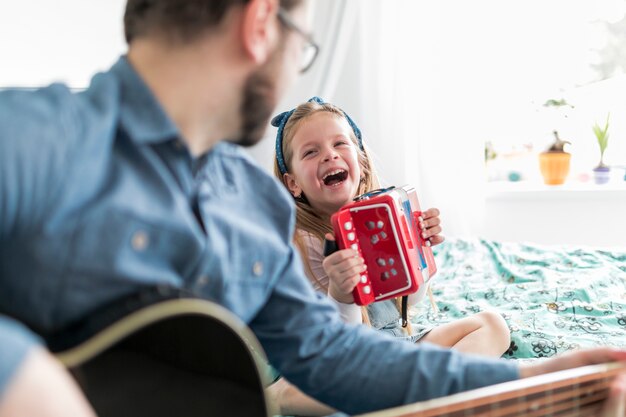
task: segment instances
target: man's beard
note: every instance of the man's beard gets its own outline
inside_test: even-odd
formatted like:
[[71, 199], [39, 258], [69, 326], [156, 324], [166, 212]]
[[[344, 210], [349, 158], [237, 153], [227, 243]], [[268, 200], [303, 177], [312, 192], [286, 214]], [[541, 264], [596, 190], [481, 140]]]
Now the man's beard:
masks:
[[244, 147], [249, 147], [255, 145], [262, 139], [273, 111], [276, 105], [276, 101], [275, 96], [277, 88], [267, 65], [251, 75], [246, 82], [243, 95], [243, 102], [240, 111], [242, 123], [240, 134], [233, 142]]

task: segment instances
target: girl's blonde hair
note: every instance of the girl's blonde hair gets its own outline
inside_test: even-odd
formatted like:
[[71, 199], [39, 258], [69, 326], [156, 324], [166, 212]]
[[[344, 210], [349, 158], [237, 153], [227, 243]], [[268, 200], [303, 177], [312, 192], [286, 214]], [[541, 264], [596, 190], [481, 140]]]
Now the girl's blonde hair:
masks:
[[[310, 276], [314, 278], [320, 287], [328, 291], [327, 287], [317, 280], [310, 265], [307, 248], [301, 236], [297, 233], [298, 229], [308, 232], [323, 243], [327, 232], [333, 234], [333, 230], [329, 220], [318, 215], [309, 203], [305, 195], [301, 194], [298, 198], [294, 197], [296, 205], [296, 230], [294, 241], [304, 260], [304, 265]], [[293, 156], [292, 141], [301, 123], [315, 114], [323, 112], [329, 113], [339, 118], [347, 119], [345, 113], [338, 107], [329, 103], [320, 103], [313, 101], [308, 101], [297, 106], [285, 124], [282, 133], [282, 151], [285, 164], [288, 172], [290, 171], [291, 160]], [[356, 148], [358, 161], [362, 172], [361, 180], [357, 190], [358, 195], [380, 188], [380, 184], [369, 153], [365, 145], [359, 142], [351, 128], [350, 137]], [[274, 163], [274, 173], [286, 187], [287, 185], [278, 165], [276, 157]], [[364, 323], [370, 326], [370, 321], [366, 306], [362, 307], [361, 311]], [[401, 312], [401, 297], [397, 297], [395, 301], [397, 308]], [[410, 334], [411, 332], [410, 323], [405, 330]]]

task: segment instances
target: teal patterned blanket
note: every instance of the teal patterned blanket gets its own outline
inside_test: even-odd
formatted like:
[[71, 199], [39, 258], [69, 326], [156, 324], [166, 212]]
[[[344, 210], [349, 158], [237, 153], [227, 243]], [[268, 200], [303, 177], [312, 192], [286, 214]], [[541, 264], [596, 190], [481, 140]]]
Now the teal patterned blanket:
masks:
[[626, 348], [626, 250], [601, 250], [578, 247], [553, 247], [516, 243], [503, 243], [480, 239], [451, 239], [434, 248], [438, 270], [431, 286], [440, 312], [435, 314], [427, 301], [412, 311], [411, 321], [435, 326], [488, 309], [499, 311], [510, 326], [512, 343], [503, 357], [526, 360], [548, 357], [576, 348], [608, 345]]

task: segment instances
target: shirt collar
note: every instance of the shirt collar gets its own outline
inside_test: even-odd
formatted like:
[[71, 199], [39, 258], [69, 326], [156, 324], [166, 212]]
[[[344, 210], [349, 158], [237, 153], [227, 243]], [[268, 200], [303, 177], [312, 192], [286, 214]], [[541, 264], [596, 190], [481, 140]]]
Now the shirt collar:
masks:
[[111, 69], [111, 74], [118, 79], [121, 89], [120, 112], [120, 123], [133, 141], [144, 144], [163, 142], [180, 136], [178, 128], [167, 114], [143, 80], [123, 55]]

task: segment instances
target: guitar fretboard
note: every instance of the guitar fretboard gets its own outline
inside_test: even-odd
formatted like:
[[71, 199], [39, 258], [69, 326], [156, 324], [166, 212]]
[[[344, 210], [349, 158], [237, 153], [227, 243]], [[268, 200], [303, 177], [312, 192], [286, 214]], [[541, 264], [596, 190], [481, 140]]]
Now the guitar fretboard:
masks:
[[505, 417], [522, 416], [535, 417], [550, 416], [569, 417], [598, 415], [603, 401], [607, 398], [611, 381], [619, 373], [626, 371], [626, 365], [614, 363], [582, 367], [500, 384], [446, 397], [364, 415], [362, 417], [464, 417], [472, 416], [488, 417]]

